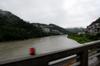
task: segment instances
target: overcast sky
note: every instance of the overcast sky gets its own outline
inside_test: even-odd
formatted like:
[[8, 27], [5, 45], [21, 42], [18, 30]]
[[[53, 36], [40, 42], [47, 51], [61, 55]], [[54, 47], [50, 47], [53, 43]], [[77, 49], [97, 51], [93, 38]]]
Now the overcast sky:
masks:
[[48, 23], [53, 23], [63, 27], [85, 27], [91, 23], [99, 17], [100, 17], [100, 0], [0, 0], [0, 9], [6, 10], [9, 11], [23, 19], [32, 23], [33, 21], [33, 23], [36, 22], [50, 24]]

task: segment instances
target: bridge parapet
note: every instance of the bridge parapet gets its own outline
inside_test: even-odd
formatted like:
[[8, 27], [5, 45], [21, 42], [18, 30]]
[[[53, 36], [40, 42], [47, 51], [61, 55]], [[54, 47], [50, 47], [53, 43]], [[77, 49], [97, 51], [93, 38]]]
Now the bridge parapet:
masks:
[[[54, 64], [55, 63], [51, 64], [50, 63], [50, 62], [60, 59], [68, 57], [70, 57], [71, 58], [64, 59], [67, 60], [74, 58], [76, 59], [74, 64], [73, 65], [75, 65], [75, 64], [81, 66], [88, 66], [89, 65], [88, 62], [89, 58], [98, 57], [99, 57], [100, 53], [99, 54], [100, 50], [100, 40], [92, 42], [90, 42], [85, 44], [78, 47], [77, 47], [66, 49], [61, 50], [53, 52], [40, 55], [39, 55], [28, 57], [13, 59], [3, 60], [5, 61], [0, 60], [0, 66], [53, 66]], [[69, 56], [74, 56], [72, 57]]]

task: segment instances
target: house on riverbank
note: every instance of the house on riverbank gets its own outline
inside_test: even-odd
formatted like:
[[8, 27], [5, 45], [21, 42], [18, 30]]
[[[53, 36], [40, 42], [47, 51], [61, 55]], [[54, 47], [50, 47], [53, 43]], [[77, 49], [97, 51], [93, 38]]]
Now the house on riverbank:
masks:
[[100, 18], [98, 19], [88, 26], [87, 25], [86, 32], [87, 33], [91, 35], [95, 35], [99, 33], [100, 33]]

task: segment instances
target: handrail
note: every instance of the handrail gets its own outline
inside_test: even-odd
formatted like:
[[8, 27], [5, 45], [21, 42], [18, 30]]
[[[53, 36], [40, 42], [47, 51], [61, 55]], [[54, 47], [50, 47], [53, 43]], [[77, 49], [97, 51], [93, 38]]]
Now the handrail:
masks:
[[40, 55], [33, 56], [29, 57], [19, 58], [15, 59], [5, 60], [4, 61], [0, 60], [0, 66], [49, 66], [49, 64], [48, 63], [55, 60], [66, 57], [73, 55], [77, 54], [75, 55], [79, 56], [80, 64], [80, 66], [88, 66], [88, 50], [90, 50], [94, 48], [99, 48], [100, 46], [100, 40], [97, 41], [86, 43], [83, 45], [77, 47], [66, 49], [61, 50], [49, 53]]

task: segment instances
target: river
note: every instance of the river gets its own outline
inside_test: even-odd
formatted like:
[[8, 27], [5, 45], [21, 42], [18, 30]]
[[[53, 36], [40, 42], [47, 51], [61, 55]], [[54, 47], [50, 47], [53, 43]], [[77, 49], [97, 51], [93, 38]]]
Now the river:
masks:
[[76, 47], [81, 45], [80, 44], [73, 40], [69, 39], [68, 39], [66, 35], [61, 35], [59, 36], [53, 36], [45, 37], [41, 38], [31, 39], [20, 41], [6, 42], [1, 42], [0, 45], [0, 60], [4, 60], [13, 59], [20, 57], [25, 57], [30, 56], [29, 53], [29, 48], [33, 48], [32, 47], [36, 49], [36, 55], [41, 54], [47, 53], [55, 51], [58, 51], [64, 49]]

